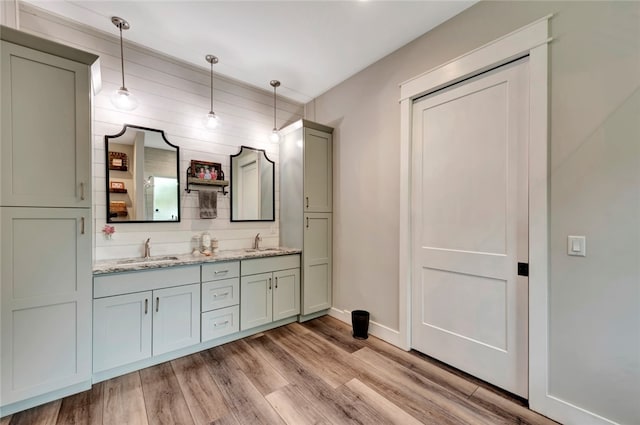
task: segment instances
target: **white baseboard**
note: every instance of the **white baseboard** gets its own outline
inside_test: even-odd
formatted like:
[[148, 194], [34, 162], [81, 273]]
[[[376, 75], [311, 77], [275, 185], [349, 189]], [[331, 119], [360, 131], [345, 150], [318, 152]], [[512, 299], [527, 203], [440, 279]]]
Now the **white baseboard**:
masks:
[[[369, 326], [369, 334], [370, 334], [391, 344], [399, 348], [404, 349], [404, 345], [399, 330], [394, 330], [384, 325], [378, 323], [374, 321], [370, 321]], [[346, 310], [342, 310], [332, 307], [329, 311], [329, 315], [350, 325], [351, 325], [351, 311]]]

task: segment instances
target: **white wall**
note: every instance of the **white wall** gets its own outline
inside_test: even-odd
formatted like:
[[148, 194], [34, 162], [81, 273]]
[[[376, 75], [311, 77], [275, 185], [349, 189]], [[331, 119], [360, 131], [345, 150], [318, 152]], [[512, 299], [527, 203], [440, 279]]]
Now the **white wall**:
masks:
[[[202, 68], [193, 66], [137, 45], [125, 42], [125, 76], [127, 88], [139, 98], [139, 108], [127, 113], [117, 111], [110, 103], [109, 96], [120, 84], [119, 40], [116, 27], [113, 34], [106, 34], [53, 16], [32, 6], [20, 3], [20, 30], [100, 55], [103, 90], [94, 98], [93, 143], [93, 193], [95, 228], [95, 260], [136, 256], [141, 255], [144, 239], [151, 237], [153, 255], [189, 253], [192, 237], [206, 231], [219, 240], [221, 250], [250, 247], [256, 233], [261, 232], [264, 246], [278, 246], [278, 222], [254, 223], [231, 223], [229, 219], [229, 196], [218, 198], [218, 218], [213, 220], [200, 220], [197, 205], [197, 191], [187, 195], [184, 189], [185, 173], [191, 159], [222, 163], [225, 176], [229, 176], [229, 155], [237, 153], [241, 144], [267, 150], [268, 157], [278, 163], [278, 146], [269, 143], [267, 138], [272, 129], [273, 101], [266, 82], [263, 90], [217, 75], [214, 84], [215, 111], [221, 117], [222, 123], [215, 131], [207, 131], [200, 120], [209, 110], [209, 66], [204, 59], [205, 54], [216, 52], [202, 52]], [[109, 241], [100, 232], [106, 222], [105, 166], [104, 161], [104, 134], [118, 134], [124, 122], [164, 130], [170, 142], [180, 147], [181, 223], [129, 224], [115, 224], [116, 233]], [[278, 127], [301, 118], [303, 113], [303, 105], [280, 97], [277, 104]], [[278, 192], [276, 184], [276, 220], [278, 217]], [[279, 169], [276, 164], [276, 182]]]
[[[483, 1], [330, 90], [307, 105], [307, 118], [334, 126], [334, 307], [340, 310], [368, 309], [374, 322], [398, 331], [398, 259], [391, 253], [398, 252], [400, 107], [398, 84], [553, 12], [551, 30], [554, 40], [550, 45], [550, 287], [549, 393], [561, 400], [623, 424], [640, 424], [640, 239], [640, 2], [495, 2]], [[567, 257], [567, 234], [587, 236], [587, 258]]]

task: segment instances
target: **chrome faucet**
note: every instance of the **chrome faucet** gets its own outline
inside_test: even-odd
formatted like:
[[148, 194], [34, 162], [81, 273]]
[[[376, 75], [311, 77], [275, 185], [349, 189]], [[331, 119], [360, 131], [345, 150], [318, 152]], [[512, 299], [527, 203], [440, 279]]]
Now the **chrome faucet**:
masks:
[[151, 249], [150, 242], [150, 238], [148, 238], [144, 244], [144, 257], [142, 257], [146, 259], [150, 258], [151, 255], [150, 250]]
[[255, 237], [254, 242], [254, 246], [253, 248], [257, 250], [259, 249], [259, 244], [262, 239], [260, 236], [260, 233], [258, 233]]

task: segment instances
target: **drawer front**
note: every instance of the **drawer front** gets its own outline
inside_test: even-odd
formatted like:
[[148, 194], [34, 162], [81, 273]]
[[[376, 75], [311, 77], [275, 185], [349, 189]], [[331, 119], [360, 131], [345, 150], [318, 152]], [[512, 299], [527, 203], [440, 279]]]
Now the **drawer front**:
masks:
[[234, 333], [239, 332], [239, 306], [234, 306], [207, 312], [202, 314], [202, 342], [228, 335]]
[[239, 278], [233, 278], [216, 281], [203, 283], [202, 286], [202, 312], [203, 312], [239, 304], [240, 300], [239, 291]]
[[240, 261], [234, 261], [232, 262], [226, 262], [207, 264], [202, 264], [202, 282], [221, 280], [240, 276]]
[[293, 255], [289, 255], [269, 257], [259, 258], [255, 259], [243, 260], [241, 266], [243, 276], [271, 272], [279, 270], [291, 269], [300, 267], [300, 254], [295, 254]]
[[103, 275], [94, 277], [94, 298], [99, 298], [130, 293], [140, 292], [177, 286], [198, 283], [200, 282], [200, 273], [199, 266], [188, 266], [184, 267], [176, 266], [167, 268]]

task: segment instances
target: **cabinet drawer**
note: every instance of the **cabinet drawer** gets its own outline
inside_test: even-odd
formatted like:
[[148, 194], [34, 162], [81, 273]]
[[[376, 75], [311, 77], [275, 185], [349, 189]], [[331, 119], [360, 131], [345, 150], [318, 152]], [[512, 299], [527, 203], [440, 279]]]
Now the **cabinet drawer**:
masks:
[[238, 260], [233, 262], [226, 262], [207, 264], [202, 264], [202, 282], [212, 281], [238, 277], [240, 273], [240, 264]]
[[202, 342], [210, 340], [234, 333], [239, 331], [239, 306], [234, 306], [207, 312], [202, 314]]
[[109, 296], [146, 291], [190, 284], [200, 283], [200, 274], [199, 266], [191, 266], [181, 267], [177, 266], [153, 270], [149, 270], [124, 273], [120, 273], [94, 277], [94, 298], [99, 298]]
[[242, 261], [242, 276], [271, 272], [279, 270], [291, 269], [300, 267], [300, 257], [297, 253], [293, 255], [289, 255], [251, 259]]
[[202, 310], [203, 312], [239, 304], [240, 299], [239, 294], [239, 278], [234, 278], [217, 281], [202, 283]]

